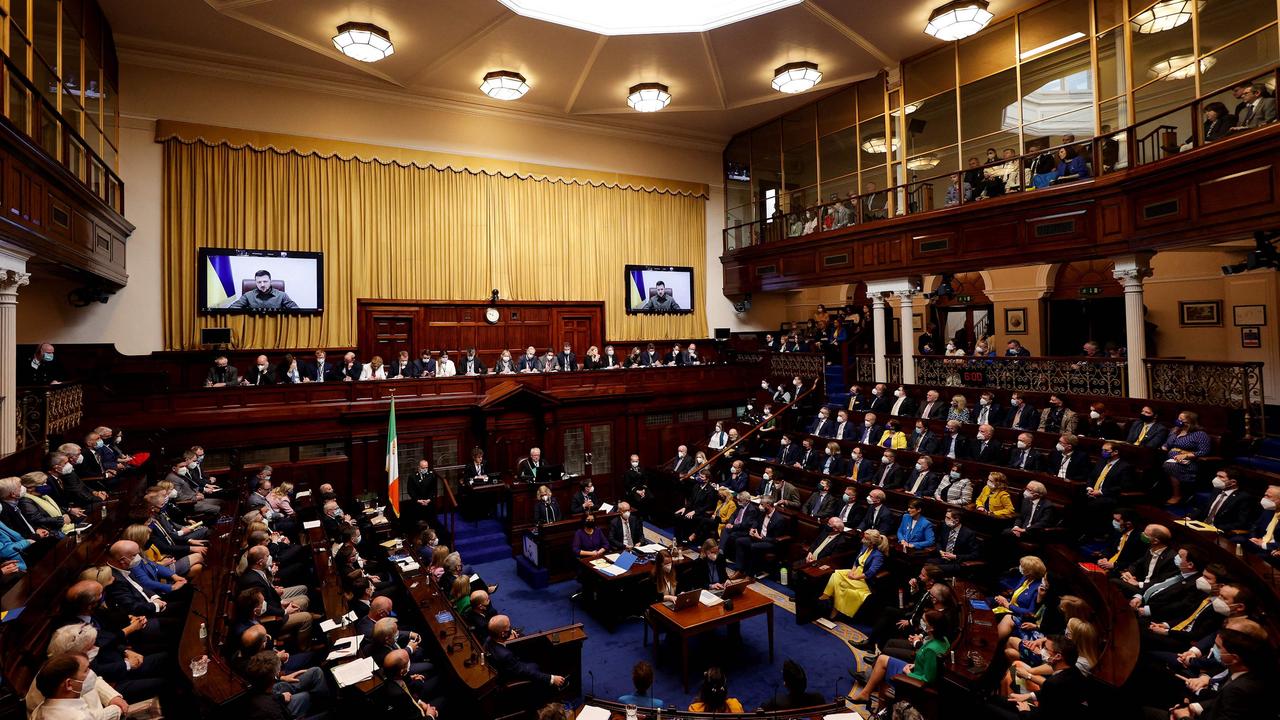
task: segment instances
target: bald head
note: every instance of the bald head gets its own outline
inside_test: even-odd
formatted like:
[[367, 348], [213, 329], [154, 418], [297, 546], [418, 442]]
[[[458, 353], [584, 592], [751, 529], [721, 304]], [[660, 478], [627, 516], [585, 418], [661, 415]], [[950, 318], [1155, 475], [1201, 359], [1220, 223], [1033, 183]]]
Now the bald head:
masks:
[[139, 553], [139, 547], [137, 543], [126, 540], [121, 540], [111, 544], [108, 556], [112, 565], [118, 568], [127, 568], [131, 562], [133, 557]]
[[260, 624], [253, 624], [241, 634], [240, 639], [241, 647], [246, 650], [251, 650], [260, 647], [267, 634], [266, 628]]
[[70, 607], [82, 610], [87, 610], [98, 604], [104, 592], [103, 586], [98, 582], [91, 580], [81, 580], [74, 583], [67, 591], [65, 597]]
[[504, 641], [510, 633], [511, 626], [509, 617], [505, 615], [495, 615], [489, 622], [488, 627], [489, 633], [492, 638], [500, 641]]
[[246, 555], [247, 562], [251, 566], [263, 565], [270, 554], [270, 549], [264, 545], [258, 545], [249, 549]]
[[396, 649], [386, 654], [383, 661], [383, 669], [389, 677], [398, 677], [406, 672], [410, 664], [410, 657], [408, 652], [403, 649]]
[[487, 608], [490, 602], [490, 598], [486, 590], [474, 590], [470, 596], [470, 603], [473, 608]]
[[393, 608], [393, 602], [388, 596], [377, 596], [371, 602], [368, 614], [375, 622], [389, 616]]

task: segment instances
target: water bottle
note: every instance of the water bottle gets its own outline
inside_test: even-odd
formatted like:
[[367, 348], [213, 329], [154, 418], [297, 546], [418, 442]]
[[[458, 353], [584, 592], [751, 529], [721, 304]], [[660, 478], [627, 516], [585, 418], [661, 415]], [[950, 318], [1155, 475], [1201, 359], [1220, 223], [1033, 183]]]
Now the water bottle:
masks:
[[902, 588], [898, 588], [898, 605], [900, 609], [905, 608], [905, 598], [904, 591]]
[[788, 568], [782, 567], [780, 570], [780, 581], [782, 585], [787, 586], [788, 584]]
[[199, 638], [202, 640], [206, 639], [208, 635], [206, 623], [202, 622], [199, 629]]

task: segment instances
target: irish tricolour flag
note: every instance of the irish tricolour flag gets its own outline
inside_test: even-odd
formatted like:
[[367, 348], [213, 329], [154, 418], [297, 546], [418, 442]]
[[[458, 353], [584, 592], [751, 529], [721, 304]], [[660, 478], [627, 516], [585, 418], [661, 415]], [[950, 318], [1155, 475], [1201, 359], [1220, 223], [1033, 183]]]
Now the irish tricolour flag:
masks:
[[394, 395], [391, 400], [387, 438], [386, 470], [388, 474], [388, 493], [389, 503], [398, 518], [400, 515], [400, 491], [399, 476], [398, 447], [395, 412]]

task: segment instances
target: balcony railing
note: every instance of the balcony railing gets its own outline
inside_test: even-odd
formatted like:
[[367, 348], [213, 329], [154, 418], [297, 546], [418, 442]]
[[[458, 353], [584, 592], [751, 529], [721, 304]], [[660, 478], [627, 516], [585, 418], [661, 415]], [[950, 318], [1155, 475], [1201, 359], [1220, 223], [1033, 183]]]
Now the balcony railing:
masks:
[[46, 445], [50, 436], [62, 434], [76, 429], [83, 420], [84, 398], [83, 387], [77, 383], [23, 387], [18, 388], [17, 417], [17, 449], [21, 450], [32, 445]]
[[[812, 235], [979, 202], [994, 197], [1083, 181], [1160, 161], [1247, 130], [1216, 125], [1208, 129], [1204, 122], [1204, 104], [1228, 92], [1234, 83], [1119, 131], [997, 160], [965, 171], [952, 171], [900, 184], [789, 212], [778, 211], [771, 217], [734, 225], [722, 231], [725, 254], [758, 245], [782, 242]], [[1275, 87], [1280, 75], [1280, 66], [1249, 79]], [[1179, 127], [1190, 128], [1187, 138], [1178, 138]], [[1069, 161], [1073, 154], [1079, 161]]]
[[1220, 362], [1178, 359], [1148, 358], [1145, 363], [1150, 398], [1156, 399], [1239, 408], [1244, 412], [1246, 428], [1258, 436], [1265, 435], [1264, 388], [1261, 362]]

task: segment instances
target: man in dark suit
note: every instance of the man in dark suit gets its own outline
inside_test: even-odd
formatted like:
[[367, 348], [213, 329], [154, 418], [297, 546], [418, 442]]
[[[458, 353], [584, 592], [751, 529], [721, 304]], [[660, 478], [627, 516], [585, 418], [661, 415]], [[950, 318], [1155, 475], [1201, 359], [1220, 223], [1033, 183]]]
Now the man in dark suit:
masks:
[[1120, 458], [1113, 442], [1108, 441], [1102, 446], [1100, 459], [1088, 473], [1086, 492], [1086, 508], [1089, 521], [1095, 532], [1106, 532], [1111, 516], [1119, 502], [1120, 494], [1132, 484], [1132, 468], [1129, 463]]
[[940, 482], [940, 476], [931, 470], [932, 458], [927, 455], [920, 455], [902, 486], [903, 490], [917, 497], [932, 497]]
[[406, 509], [405, 516], [415, 521], [424, 520], [435, 526], [435, 507], [439, 491], [438, 478], [430, 468], [430, 463], [425, 457], [419, 461], [416, 472], [408, 477], [407, 489], [410, 499], [410, 504]]
[[817, 417], [808, 429], [808, 434], [827, 438], [834, 437], [836, 424], [830, 420], [830, 409], [824, 406], [819, 409]]
[[882, 453], [879, 465], [871, 481], [874, 486], [885, 489], [895, 489], [901, 487], [903, 480], [903, 470], [896, 463], [896, 454], [891, 450], [886, 450]]
[[883, 490], [877, 488], [870, 491], [867, 497], [867, 508], [856, 529], [863, 532], [870, 529], [874, 529], [887, 536], [891, 536], [896, 529], [896, 522], [892, 512], [884, 505], [885, 495]]
[[904, 386], [899, 386], [893, 393], [894, 397], [893, 401], [888, 411], [888, 414], [895, 417], [912, 417], [916, 415], [917, 405], [915, 399], [910, 396]]
[[336, 379], [345, 382], [354, 382], [359, 380], [363, 370], [362, 365], [356, 361], [356, 354], [353, 352], [348, 352], [344, 354], [342, 362], [335, 370]]
[[458, 375], [484, 375], [487, 370], [484, 364], [478, 356], [474, 347], [470, 347], [466, 352], [464, 356], [457, 361], [456, 368]]
[[684, 366], [686, 356], [679, 343], [675, 343], [670, 351], [664, 356], [663, 364], [669, 366]]
[[805, 502], [802, 509], [805, 514], [817, 518], [820, 522], [834, 513], [835, 509], [836, 498], [831, 492], [830, 479], [824, 478], [819, 481], [818, 487]]
[[1225, 628], [1218, 632], [1215, 646], [1228, 677], [1215, 697], [1200, 703], [1200, 713], [1195, 716], [1190, 708], [1180, 707], [1170, 714], [1173, 720], [1196, 717], [1202, 720], [1231, 720], [1258, 717], [1258, 712], [1274, 699], [1273, 677], [1266, 671], [1274, 665], [1274, 650], [1267, 639], [1232, 628]]
[[1005, 356], [1010, 357], [1031, 357], [1031, 352], [1021, 345], [1020, 341], [1014, 340], [1010, 340], [1007, 345]]
[[969, 452], [971, 458], [979, 462], [995, 465], [1002, 465], [1004, 461], [1004, 449], [1002, 444], [994, 439], [994, 427], [987, 422], [979, 426], [977, 437], [970, 443]]
[[1062, 434], [1054, 451], [1050, 452], [1046, 462], [1045, 471], [1061, 478], [1076, 481], [1084, 481], [1089, 474], [1090, 462], [1087, 453], [1078, 447], [1078, 438], [1072, 434]]
[[850, 395], [846, 408], [851, 411], [866, 411], [870, 408], [871, 400], [867, 395], [863, 394], [861, 387], [856, 385], [850, 387]]
[[776, 339], [772, 333], [766, 333], [762, 349], [774, 352], [779, 352], [781, 349], [781, 343]]
[[579, 370], [579, 366], [576, 359], [576, 355], [572, 352], [570, 344], [567, 342], [563, 344], [561, 353], [557, 354], [555, 358], [557, 369], [562, 372]]
[[878, 466], [876, 462], [868, 457], [864, 457], [863, 449], [859, 447], [855, 447], [852, 451], [849, 467], [848, 477], [855, 482], [869, 483], [874, 481], [874, 477]]
[[841, 408], [837, 413], [836, 421], [832, 429], [831, 437], [838, 440], [852, 440], [856, 434], [857, 430], [849, 420], [849, 411]]
[[1118, 577], [1111, 580], [1126, 596], [1140, 595], [1152, 586], [1176, 575], [1178, 570], [1175, 563], [1176, 551], [1170, 546], [1171, 534], [1167, 528], [1157, 524], [1148, 524], [1143, 531], [1143, 538], [1146, 542], [1147, 552], [1138, 555], [1128, 567], [1123, 569]]
[[326, 352], [323, 350], [316, 350], [314, 354], [314, 360], [307, 362], [302, 369], [303, 375], [302, 382], [320, 382], [331, 381], [335, 379], [333, 373], [333, 365], [326, 361]]
[[677, 454], [673, 468], [673, 473], [680, 478], [695, 468], [695, 461], [693, 457], [689, 455], [687, 445], [680, 445], [677, 450]]
[[167, 603], [157, 595], [147, 593], [131, 576], [129, 571], [133, 560], [141, 551], [136, 543], [122, 539], [111, 545], [108, 552], [107, 565], [112, 568], [113, 581], [104, 587], [104, 595], [109, 606], [118, 611], [134, 616], [158, 617], [167, 609]]
[[878, 647], [883, 647], [891, 638], [914, 632], [918, 628], [925, 612], [934, 608], [935, 599], [930, 590], [934, 585], [943, 581], [945, 576], [937, 565], [927, 564], [921, 568], [920, 573], [908, 581], [904, 607], [898, 608], [890, 605], [882, 609], [875, 624], [864, 640], [854, 643], [854, 647], [867, 652], [872, 652]]
[[823, 455], [814, 449], [812, 438], [806, 437], [802, 439], [800, 451], [795, 456], [794, 466], [802, 469], [813, 471], [817, 469], [821, 464]]
[[918, 416], [928, 420], [942, 420], [946, 418], [948, 407], [948, 403], [941, 400], [939, 391], [932, 389], [927, 391], [925, 401], [921, 407]]
[[286, 618], [278, 633], [295, 636], [303, 645], [309, 639], [313, 618], [307, 610], [309, 604], [305, 585], [286, 588], [275, 584], [270, 552], [266, 546], [251, 547], [246, 555], [247, 567], [237, 581], [237, 591], [253, 588], [261, 589], [268, 606], [265, 615]]
[[435, 375], [437, 367], [436, 362], [432, 357], [430, 350], [423, 350], [420, 355], [420, 358], [413, 363], [411, 370], [413, 377], [419, 378], [432, 377]]
[[433, 698], [439, 689], [438, 677], [429, 678], [425, 675], [414, 671], [410, 654], [404, 649], [395, 649], [385, 654], [379, 664], [384, 680], [383, 689], [383, 705], [387, 717], [412, 717], [435, 718], [438, 712], [434, 703], [425, 698]]
[[633, 512], [628, 502], [622, 500], [617, 507], [618, 515], [611, 520], [608, 535], [611, 546], [616, 550], [630, 550], [638, 544], [644, 544], [643, 524], [639, 516]]
[[1034, 480], [1027, 483], [1023, 495], [1018, 518], [1013, 527], [1005, 530], [1001, 533], [1011, 535], [1020, 539], [1035, 531], [1053, 527], [1057, 524], [1056, 509], [1052, 503], [1047, 497], [1048, 492], [1043, 483]]
[[553, 481], [559, 478], [547, 476], [548, 470], [545, 464], [541, 462], [541, 451], [539, 447], [534, 447], [529, 450], [529, 455], [518, 463], [517, 470], [517, 477], [526, 482], [534, 482]]
[[1003, 418], [1003, 409], [995, 402], [993, 393], [986, 391], [980, 397], [978, 407], [971, 409], [970, 414], [970, 422], [979, 425], [985, 424], [998, 425]]
[[778, 548], [778, 537], [784, 533], [785, 519], [781, 513], [777, 512], [772, 498], [761, 498], [760, 503], [760, 516], [758, 526], [750, 529], [746, 535], [738, 538], [735, 556], [742, 567], [745, 576], [754, 576], [765, 555]]
[[936, 454], [940, 446], [941, 440], [936, 434], [930, 431], [925, 420], [921, 419], [916, 422], [914, 431], [908, 438], [907, 449], [922, 454]]
[[1201, 576], [1204, 559], [1193, 550], [1188, 548], [1182, 548], [1175, 551], [1175, 560], [1176, 572], [1164, 581], [1150, 585], [1139, 595], [1130, 599], [1130, 606], [1137, 611], [1139, 617], [1158, 622], [1167, 620], [1175, 616], [1180, 618], [1197, 605], [1209, 592], [1198, 589], [1197, 582]]
[[1033, 448], [1034, 436], [1027, 431], [1018, 436], [1017, 443], [1010, 453], [1007, 467], [1026, 470], [1033, 472], [1040, 472], [1043, 468], [1043, 456]]
[[[386, 365], [386, 375], [388, 379], [404, 379], [417, 377], [414, 371], [416, 364], [410, 357], [409, 351], [405, 350], [400, 350], [396, 358]], [[306, 371], [304, 367], [302, 371], [304, 380]]]
[[736, 495], [737, 510], [725, 525], [720, 535], [719, 542], [721, 553], [731, 560], [735, 560], [736, 542], [739, 537], [747, 535], [751, 528], [758, 526], [759, 520], [759, 506], [751, 500], [750, 492], [742, 491]]
[[275, 372], [269, 363], [266, 355], [259, 355], [256, 359], [255, 363], [245, 374], [241, 379], [241, 384], [249, 386], [259, 386], [272, 385], [276, 383]]
[[800, 454], [798, 448], [795, 447], [790, 437], [786, 435], [782, 435], [780, 439], [779, 449], [776, 458], [776, 462], [781, 465], [788, 466], [794, 465], [798, 460]]
[[1212, 483], [1216, 491], [1207, 504], [1194, 510], [1188, 517], [1213, 525], [1226, 534], [1245, 532], [1252, 526], [1259, 507], [1256, 500], [1245, 492], [1239, 489], [1234, 469], [1223, 468], [1217, 471]]
[[1040, 418], [1040, 413], [1028, 403], [1024, 402], [1019, 394], [1015, 392], [1010, 397], [1010, 409], [1006, 412], [1002, 426], [1017, 429], [1032, 431], [1037, 429]]
[[868, 445], [876, 445], [885, 428], [877, 424], [877, 417], [873, 412], [869, 412], [864, 415], [863, 426], [857, 433], [854, 438], [857, 442]]
[[530, 681], [537, 686], [558, 689], [564, 687], [565, 677], [543, 672], [536, 664], [520, 660], [505, 644], [512, 636], [509, 616], [496, 614], [489, 622], [489, 635], [485, 645], [485, 652], [490, 662], [497, 672], [500, 680], [505, 683], [520, 680]]
[[1168, 428], [1158, 421], [1154, 409], [1149, 406], [1143, 406], [1140, 411], [1140, 417], [1130, 425], [1126, 439], [1127, 443], [1149, 448], [1159, 448], [1163, 446], [1168, 435]]
[[937, 532], [937, 541], [934, 549], [938, 556], [936, 561], [946, 576], [954, 576], [963, 572], [963, 563], [980, 559], [981, 551], [981, 542], [976, 533], [962, 524], [963, 514], [959, 508], [950, 508], [945, 512], [944, 527]]
[[805, 562], [814, 563], [830, 556], [837, 555], [851, 548], [853, 539], [846, 531], [845, 523], [838, 517], [833, 516], [828, 518], [817, 535], [807, 549], [806, 553]]
[[854, 528], [861, 520], [864, 510], [857, 502], [856, 486], [850, 485], [845, 488], [833, 517], [839, 518], [846, 528]]
[[1140, 539], [1142, 531], [1137, 527], [1138, 515], [1132, 508], [1117, 508], [1112, 515], [1112, 531], [1104, 550], [1096, 554], [1095, 564], [1107, 571], [1109, 577], [1118, 577], [1141, 555], [1145, 553], [1147, 547]]
[[960, 434], [961, 424], [958, 420], [947, 420], [943, 436], [940, 440], [936, 454], [941, 454], [953, 459], [962, 459], [969, 456], [969, 440]]
[[710, 486], [707, 473], [699, 472], [693, 478], [694, 482], [684, 505], [675, 512], [675, 537], [681, 542], [691, 543], [696, 541], [698, 534], [704, 531], [713, 514], [718, 497], [717, 492]]
[[661, 359], [653, 343], [648, 343], [645, 349], [640, 356], [639, 365], [643, 367], [656, 366], [661, 364]]
[[882, 416], [886, 416], [893, 405], [893, 398], [890, 396], [884, 383], [877, 383], [872, 390], [873, 399], [869, 410]]
[[591, 513], [597, 510], [599, 506], [599, 502], [594, 489], [594, 485], [591, 477], [581, 481], [579, 490], [571, 497], [571, 513], [576, 515], [578, 514]]
[[541, 360], [537, 355], [535, 347], [531, 346], [526, 348], [526, 352], [519, 357], [517, 364], [517, 372], [530, 373], [539, 372], [541, 365]]
[[[993, 716], [1003, 718], [1036, 718], [1040, 720], [1055, 720], [1079, 717], [1086, 712], [1085, 701], [1089, 694], [1089, 682], [1077, 666], [1078, 652], [1075, 642], [1062, 635], [1052, 635], [1045, 638], [1041, 653], [1053, 671], [1034, 694], [1036, 707], [1033, 713], [1030, 703], [1031, 695], [1014, 694], [1000, 704], [991, 706]], [[1017, 712], [1011, 712], [1010, 703]]]

